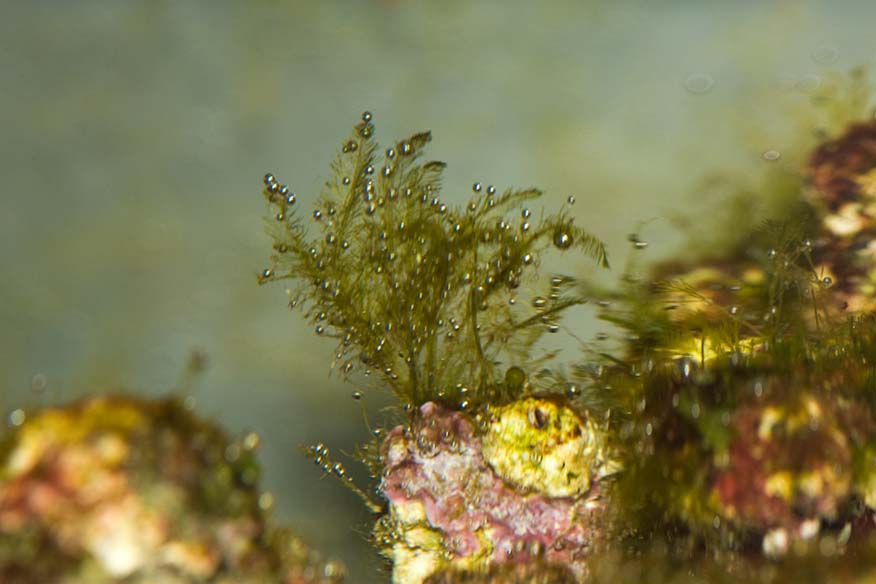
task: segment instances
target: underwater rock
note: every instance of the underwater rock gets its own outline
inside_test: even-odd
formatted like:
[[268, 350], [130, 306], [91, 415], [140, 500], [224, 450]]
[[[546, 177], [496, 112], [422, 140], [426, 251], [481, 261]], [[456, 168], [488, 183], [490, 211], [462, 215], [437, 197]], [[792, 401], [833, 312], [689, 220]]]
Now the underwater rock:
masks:
[[[869, 121], [850, 125], [839, 138], [823, 142], [812, 154], [808, 163], [807, 174], [812, 190], [809, 195], [814, 205], [825, 208], [828, 217], [835, 217], [836, 221], [828, 221], [828, 225], [836, 223], [837, 227], [832, 230], [836, 235], [845, 235], [851, 223], [843, 227], [840, 218], [858, 216], [862, 222], [872, 225], [876, 215], [876, 172], [876, 122]], [[855, 209], [855, 214], [851, 214], [851, 208]]]
[[658, 287], [664, 294], [663, 302], [668, 315], [672, 322], [702, 327], [720, 322], [730, 315], [750, 320], [763, 314], [753, 312], [755, 307], [762, 308], [766, 277], [763, 267], [750, 260], [724, 258], [719, 260], [705, 261], [691, 265], [669, 263], [659, 266], [652, 276], [656, 281], [667, 281]]
[[797, 397], [765, 403], [747, 404], [733, 412], [729, 426], [733, 434], [727, 450], [719, 453], [711, 491], [719, 517], [734, 525], [765, 533], [762, 543], [763, 551], [770, 556], [784, 555], [795, 539], [811, 539], [818, 535], [823, 522], [834, 522], [839, 519], [842, 506], [850, 500], [853, 486], [852, 445], [848, 433], [856, 428], [842, 423], [855, 423], [853, 413], [832, 400], [818, 399], [810, 393]]
[[[873, 498], [868, 490], [876, 473], [876, 465], [865, 462], [876, 440], [876, 431], [871, 408], [857, 396], [867, 381], [867, 371], [858, 364], [839, 359], [829, 367], [825, 356], [817, 374], [794, 358], [789, 358], [788, 369], [775, 363], [780, 356], [766, 353], [744, 367], [715, 362], [698, 380], [680, 380], [673, 374], [656, 374], [644, 383], [642, 418], [626, 427], [625, 466], [629, 472], [623, 480], [618, 504], [645, 510], [640, 525], [660, 532], [663, 526], [682, 537], [708, 542], [712, 550], [732, 550], [755, 556], [779, 557], [826, 535], [838, 545], [849, 539], [849, 526], [868, 513], [859, 502]], [[657, 485], [651, 492], [641, 492], [643, 483]]]
[[[399, 584], [418, 583], [444, 570], [484, 574], [502, 564], [523, 565], [537, 561], [567, 569], [580, 582], [587, 574], [587, 560], [604, 535], [600, 521], [605, 506], [604, 487], [595, 471], [598, 448], [587, 442], [592, 436], [592, 428], [567, 407], [548, 399], [530, 398], [493, 410], [481, 436], [468, 416], [428, 401], [414, 413], [409, 427], [396, 427], [387, 436], [381, 448], [384, 470], [379, 489], [389, 502], [389, 512], [378, 522], [377, 535], [385, 555], [393, 561], [393, 581]], [[528, 461], [539, 458], [553, 462], [539, 466], [540, 472], [528, 477], [526, 469], [536, 468]], [[509, 440], [514, 442], [513, 448], [505, 449]]]
[[335, 562], [325, 563], [290, 532], [273, 527], [267, 514], [272, 496], [257, 490], [260, 471], [254, 455], [259, 439], [254, 433], [232, 442], [218, 426], [196, 417], [176, 399], [149, 400], [130, 397], [98, 397], [17, 417], [13, 428], [3, 439], [0, 478], [0, 581], [24, 584], [50, 582], [76, 584], [160, 582], [177, 584], [274, 582], [287, 584], [340, 583], [344, 569]]
[[876, 258], [876, 246], [873, 242], [876, 237], [876, 122], [871, 121], [853, 124], [839, 137], [821, 144], [811, 155], [806, 173], [808, 181], [807, 200], [815, 207], [820, 219], [821, 233], [815, 242], [814, 257], [829, 272], [827, 276], [835, 283], [838, 300], [844, 308], [854, 311], [871, 310], [876, 306], [876, 271], [873, 266]]
[[508, 564], [495, 567], [486, 573], [464, 572], [451, 570], [443, 571], [428, 578], [424, 584], [576, 584], [578, 581], [572, 572], [562, 566], [546, 564], [536, 561], [525, 564]]
[[526, 491], [535, 491], [550, 497], [577, 497], [589, 491], [592, 480], [602, 478], [616, 470], [609, 459], [599, 430], [594, 423], [573, 411], [559, 399], [541, 398], [527, 398], [490, 409], [485, 431], [482, 437], [483, 456], [489, 466], [514, 487]]

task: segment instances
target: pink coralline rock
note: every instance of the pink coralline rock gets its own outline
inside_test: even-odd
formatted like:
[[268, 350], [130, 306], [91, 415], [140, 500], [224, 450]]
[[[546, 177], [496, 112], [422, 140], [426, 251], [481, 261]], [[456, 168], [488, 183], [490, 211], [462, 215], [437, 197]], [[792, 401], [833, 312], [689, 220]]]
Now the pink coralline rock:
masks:
[[[495, 409], [484, 417], [480, 432], [466, 414], [429, 402], [416, 410], [409, 427], [397, 427], [388, 434], [380, 450], [385, 467], [379, 489], [389, 502], [389, 511], [378, 524], [378, 538], [393, 563], [393, 579], [398, 584], [420, 583], [442, 571], [452, 570], [483, 574], [507, 564], [524, 564], [536, 562], [561, 567], [579, 581], [587, 576], [587, 558], [601, 539], [600, 519], [604, 509], [604, 486], [600, 484], [597, 467], [601, 463], [592, 447], [596, 438], [593, 427], [566, 406], [545, 398], [529, 398]], [[562, 469], [561, 479], [522, 472], [530, 467]], [[548, 465], [546, 461], [557, 455], [563, 457]], [[588, 480], [579, 481], [580, 473], [588, 473]], [[527, 420], [526, 429], [519, 421]]]
[[864, 457], [859, 445], [872, 439], [873, 425], [865, 411], [857, 405], [800, 390], [799, 395], [765, 403], [750, 403], [740, 406], [728, 421], [733, 435], [726, 452], [717, 457], [721, 462], [714, 474], [711, 499], [716, 505], [716, 516], [751, 533], [763, 533], [763, 552], [769, 556], [781, 556], [787, 553], [791, 544], [816, 538], [824, 524], [845, 523], [851, 519], [841, 512], [855, 496], [868, 500], [868, 490], [854, 483], [864, 482], [858, 475], [864, 474], [869, 478], [873, 473], [855, 472], [853, 461]]

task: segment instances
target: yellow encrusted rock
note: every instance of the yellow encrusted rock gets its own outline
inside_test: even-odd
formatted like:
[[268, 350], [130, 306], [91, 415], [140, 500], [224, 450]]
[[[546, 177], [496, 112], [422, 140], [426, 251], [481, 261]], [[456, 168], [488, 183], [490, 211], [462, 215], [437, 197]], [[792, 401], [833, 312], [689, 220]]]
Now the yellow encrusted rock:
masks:
[[486, 462], [501, 476], [512, 485], [554, 497], [576, 496], [587, 491], [593, 478], [611, 473], [603, 441], [595, 424], [583, 418], [570, 408], [556, 399], [529, 397], [504, 406], [492, 408], [483, 439], [483, 451]]

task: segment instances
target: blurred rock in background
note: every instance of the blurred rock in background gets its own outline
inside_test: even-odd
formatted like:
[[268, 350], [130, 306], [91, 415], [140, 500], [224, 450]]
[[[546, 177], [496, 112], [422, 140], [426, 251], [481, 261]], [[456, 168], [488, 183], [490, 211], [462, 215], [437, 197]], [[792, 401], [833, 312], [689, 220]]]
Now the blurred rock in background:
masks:
[[0, 467], [0, 580], [22, 584], [53, 582], [60, 584], [130, 582], [160, 582], [168, 584], [228, 583], [337, 584], [343, 580], [343, 565], [322, 559], [289, 530], [276, 527], [269, 517], [274, 495], [258, 490], [261, 470], [255, 455], [261, 438], [253, 431], [234, 441], [217, 425], [192, 415], [185, 402], [173, 397], [147, 400], [132, 397], [114, 396], [86, 399], [69, 406], [47, 408], [30, 412], [17, 408], [9, 415], [11, 430], [2, 437]]

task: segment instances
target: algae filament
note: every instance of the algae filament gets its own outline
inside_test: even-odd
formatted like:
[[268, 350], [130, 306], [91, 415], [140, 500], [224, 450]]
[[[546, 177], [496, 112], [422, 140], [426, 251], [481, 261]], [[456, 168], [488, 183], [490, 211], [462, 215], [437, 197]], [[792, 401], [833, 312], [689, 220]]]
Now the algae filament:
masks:
[[525, 369], [532, 344], [544, 333], [556, 330], [556, 315], [583, 299], [554, 293], [548, 301], [531, 306], [516, 302], [517, 288], [534, 273], [539, 255], [552, 247], [563, 251], [576, 248], [607, 267], [604, 244], [574, 224], [564, 211], [536, 220], [524, 204], [543, 195], [535, 188], [497, 192], [494, 186], [473, 185], [474, 195], [462, 209], [447, 205], [439, 199], [444, 162], [420, 160], [432, 134], [420, 132], [391, 146], [378, 158], [371, 113], [365, 112], [331, 166], [331, 174], [309, 219], [317, 233], [315, 237], [306, 229], [294, 195], [271, 174], [264, 176], [264, 194], [270, 206], [268, 226], [275, 243], [271, 266], [261, 273], [259, 281], [292, 280], [290, 306], [302, 309], [318, 334], [338, 339], [337, 364], [345, 376], [356, 370], [379, 373], [403, 403], [419, 404], [438, 399], [464, 407], [502, 396], [510, 399], [521, 392], [522, 384], [507, 384], [518, 366]]

